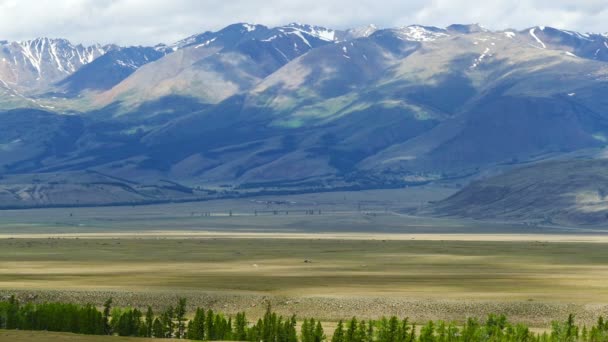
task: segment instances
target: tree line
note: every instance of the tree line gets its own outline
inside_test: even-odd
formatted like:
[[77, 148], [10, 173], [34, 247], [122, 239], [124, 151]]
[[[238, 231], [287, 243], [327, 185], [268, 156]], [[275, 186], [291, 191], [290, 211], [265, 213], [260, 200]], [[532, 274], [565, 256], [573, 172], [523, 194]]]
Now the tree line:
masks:
[[487, 342], [608, 342], [608, 323], [601, 316], [595, 325], [589, 327], [577, 325], [572, 314], [564, 322], [553, 322], [550, 332], [534, 333], [526, 325], [509, 323], [505, 315], [491, 315], [484, 321], [469, 317], [464, 324], [431, 321], [417, 329], [416, 324], [394, 316], [375, 320], [360, 320], [355, 317], [349, 320], [338, 322], [332, 336], [326, 336], [321, 321], [314, 318], [304, 319], [299, 326], [295, 316], [284, 317], [277, 314], [268, 307], [263, 317], [254, 322], [249, 322], [244, 312], [229, 316], [209, 310], [197, 308], [192, 319], [187, 319], [186, 300], [180, 298], [176, 304], [157, 314], [149, 307], [144, 312], [136, 308], [125, 308], [113, 307], [111, 299], [107, 300], [101, 309], [89, 304], [81, 305], [64, 303], [22, 304], [13, 296], [8, 301], [0, 301], [0, 329], [10, 329], [67, 332], [92, 335], [113, 335], [139, 337], [170, 338], [211, 341], [298, 342]]

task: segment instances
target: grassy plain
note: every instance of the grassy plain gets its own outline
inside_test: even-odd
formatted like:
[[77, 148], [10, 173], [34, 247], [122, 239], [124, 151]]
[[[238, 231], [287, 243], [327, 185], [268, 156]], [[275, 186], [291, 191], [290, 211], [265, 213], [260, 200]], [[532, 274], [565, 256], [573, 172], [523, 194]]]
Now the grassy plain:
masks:
[[182, 238], [10, 239], [0, 240], [0, 285], [3, 293], [36, 293], [40, 300], [64, 300], [100, 303], [108, 296], [118, 297], [118, 304], [139, 306], [149, 303], [159, 307], [171, 304], [181, 295], [188, 297], [191, 305], [212, 306], [228, 312], [250, 310], [255, 315], [261, 313], [267, 299], [277, 304], [279, 312], [313, 315], [329, 320], [352, 316], [373, 317], [393, 313], [420, 319], [462, 317], [462, 312], [481, 315], [493, 311], [504, 312], [531, 323], [565, 315], [567, 311], [587, 310], [590, 319], [608, 303], [608, 244], [601, 242], [411, 240], [380, 240], [371, 235], [369, 239], [277, 238], [238, 238], [186, 237]]
[[[47, 209], [0, 212], [0, 297], [15, 293], [24, 300], [89, 302], [99, 305], [111, 295], [118, 305], [144, 306], [150, 303], [157, 310], [174, 304], [179, 296], [187, 297], [191, 309], [201, 306], [229, 313], [245, 310], [252, 317], [260, 316], [269, 301], [279, 313], [304, 317], [314, 316], [330, 322], [349, 317], [373, 318], [393, 314], [423, 322], [430, 319], [452, 320], [470, 316], [482, 317], [490, 313], [506, 313], [512, 320], [546, 328], [553, 319], [562, 319], [572, 312], [582, 320], [591, 322], [601, 314], [608, 314], [608, 237], [603, 230], [594, 230], [425, 218], [408, 216], [403, 209], [448, 195], [453, 189], [411, 189], [346, 193], [315, 194], [138, 207]], [[315, 209], [315, 215], [307, 215], [302, 211]]]
[[331, 296], [337, 294], [355, 296], [431, 296], [439, 292], [442, 298], [464, 298], [556, 300], [575, 302], [598, 300], [608, 302], [608, 244], [545, 242], [375, 240], [371, 240], [239, 238], [136, 239], [0, 239], [0, 287], [6, 288], [68, 290], [95, 289], [138, 291], [146, 290], [187, 291], [197, 290], [294, 296], [299, 295]]

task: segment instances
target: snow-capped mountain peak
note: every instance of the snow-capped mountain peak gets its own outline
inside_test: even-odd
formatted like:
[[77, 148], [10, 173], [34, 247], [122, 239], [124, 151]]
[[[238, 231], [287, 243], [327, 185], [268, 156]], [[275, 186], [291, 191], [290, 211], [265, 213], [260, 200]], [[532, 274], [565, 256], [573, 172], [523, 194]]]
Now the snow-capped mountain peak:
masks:
[[55, 39], [43, 37], [30, 40], [10, 42], [3, 42], [0, 52], [0, 79], [11, 84], [27, 85], [34, 88], [52, 83], [73, 73], [83, 66], [92, 62], [114, 47], [113, 45], [103, 46], [97, 44], [89, 46], [75, 45], [65, 39]]
[[37, 39], [25, 41], [18, 41], [11, 44], [13, 48], [17, 48], [15, 52], [21, 53], [23, 61], [29, 64], [37, 70], [40, 75], [43, 72], [42, 65], [46, 60], [57, 67], [58, 71], [68, 74], [74, 72], [81, 66], [90, 63], [96, 58], [106, 53], [106, 49], [98, 44], [86, 47], [79, 45], [72, 45], [68, 40], [64, 39], [37, 38]]

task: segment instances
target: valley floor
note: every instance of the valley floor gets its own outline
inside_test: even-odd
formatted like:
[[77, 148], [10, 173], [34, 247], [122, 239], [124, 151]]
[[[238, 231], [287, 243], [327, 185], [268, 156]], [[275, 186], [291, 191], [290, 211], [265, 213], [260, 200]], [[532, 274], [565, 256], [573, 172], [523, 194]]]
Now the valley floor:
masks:
[[[375, 318], [385, 315], [407, 316], [420, 323], [430, 319], [457, 320], [467, 316], [483, 317], [490, 313], [506, 313], [512, 321], [547, 328], [552, 320], [562, 320], [570, 313], [576, 313], [578, 321], [591, 323], [608, 311], [608, 237], [605, 231], [421, 218], [402, 214], [393, 207], [400, 199], [385, 203], [375, 202], [368, 192], [367, 200], [355, 199], [345, 204], [329, 205], [328, 197], [268, 198], [234, 202], [115, 208], [55, 209], [0, 212], [0, 297], [15, 294], [22, 299], [36, 302], [53, 301], [101, 304], [109, 297], [113, 297], [117, 306], [144, 306], [150, 304], [157, 310], [175, 303], [179, 296], [187, 297], [191, 311], [198, 306], [233, 314], [244, 309], [251, 318], [261, 316], [268, 301], [279, 314], [319, 318], [327, 322], [350, 317]], [[298, 210], [307, 207], [314, 208], [315, 216]], [[333, 195], [337, 203], [351, 194]]]
[[608, 244], [604, 238], [577, 236], [554, 236], [548, 239], [533, 235], [515, 240], [480, 236], [461, 241], [458, 235], [441, 240], [412, 235], [391, 239], [370, 235], [368, 239], [334, 236], [328, 239], [320, 235], [287, 238], [185, 235], [171, 238], [161, 235], [156, 237], [113, 237], [13, 238], [0, 240], [0, 293], [5, 296], [16, 293], [22, 298], [46, 301], [92, 302], [99, 305], [108, 297], [114, 297], [117, 305], [143, 306], [150, 303], [159, 308], [173, 304], [178, 296], [188, 297], [191, 306], [211, 307], [230, 313], [245, 309], [253, 317], [261, 315], [268, 300], [279, 313], [318, 317], [328, 321], [355, 316], [373, 318], [388, 315], [408, 316], [421, 322], [431, 319], [457, 319], [469, 315], [482, 316], [494, 312], [506, 313], [514, 320], [537, 326], [548, 326], [551, 320], [562, 318], [572, 311], [581, 319], [593, 321], [608, 309]]

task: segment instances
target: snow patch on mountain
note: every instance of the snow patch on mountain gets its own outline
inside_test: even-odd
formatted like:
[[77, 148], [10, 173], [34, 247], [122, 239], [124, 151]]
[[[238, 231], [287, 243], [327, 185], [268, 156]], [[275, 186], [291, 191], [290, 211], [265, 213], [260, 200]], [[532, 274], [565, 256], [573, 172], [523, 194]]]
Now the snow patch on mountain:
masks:
[[[536, 41], [537, 42], [541, 45], [543, 49], [546, 49], [546, 45], [541, 41], [535, 33], [536, 32], [536, 28], [531, 28], [529, 31], [529, 33]], [[541, 27], [541, 30], [544, 30], [544, 27]]]
[[293, 31], [295, 32], [290, 32], [290, 34], [293, 34], [300, 38], [305, 44], [312, 48], [312, 46], [309, 41], [305, 38], [301, 31]]
[[433, 28], [416, 25], [411, 25], [397, 29], [400, 38], [411, 41], [432, 41], [449, 36], [443, 29]]
[[307, 25], [296, 23], [291, 23], [291, 24], [278, 28], [281, 32], [294, 34], [297, 32], [306, 34], [324, 41], [331, 42], [336, 42], [336, 31], [324, 27]]
[[573, 53], [569, 51], [565, 51], [565, 54], [571, 57], [579, 57]]
[[589, 41], [594, 41], [591, 38], [590, 34], [586, 33], [582, 33], [573, 31], [565, 30], [559, 30], [562, 32], [568, 35], [581, 39]]
[[483, 61], [487, 56], [492, 56], [489, 54], [491, 50], [489, 47], [484, 50], [484, 52], [477, 58], [476, 58], [472, 65], [469, 67], [472, 69], [474, 69], [478, 67]]
[[217, 37], [215, 37], [213, 38], [208, 40], [201, 44], [195, 46], [194, 48], [197, 49], [203, 47], [205, 47], [209, 45], [215, 41], [216, 41]]
[[250, 24], [246, 23], [243, 23], [242, 25], [246, 30], [248, 32], [252, 32], [256, 30], [257, 26], [257, 25]]

